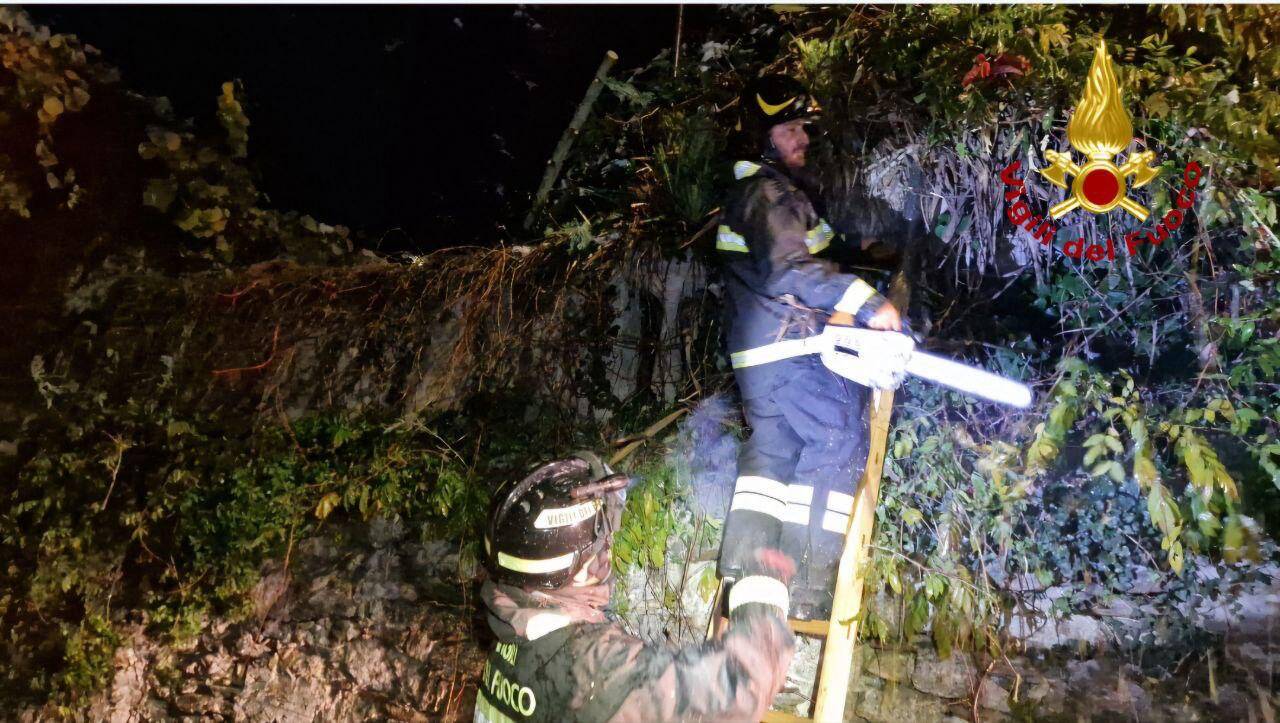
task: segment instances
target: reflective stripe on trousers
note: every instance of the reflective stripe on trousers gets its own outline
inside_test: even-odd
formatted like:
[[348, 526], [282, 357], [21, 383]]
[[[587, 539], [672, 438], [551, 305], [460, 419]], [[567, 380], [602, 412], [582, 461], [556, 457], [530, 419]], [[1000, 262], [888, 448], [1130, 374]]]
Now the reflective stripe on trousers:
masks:
[[829, 590], [849, 523], [854, 494], [865, 462], [867, 446], [866, 389], [819, 368], [803, 371], [771, 393], [744, 401], [744, 410], [753, 432], [742, 448], [739, 461], [739, 481], [725, 526], [720, 561], [722, 574], [740, 574], [749, 568], [759, 546], [778, 547], [797, 563], [797, 584]]

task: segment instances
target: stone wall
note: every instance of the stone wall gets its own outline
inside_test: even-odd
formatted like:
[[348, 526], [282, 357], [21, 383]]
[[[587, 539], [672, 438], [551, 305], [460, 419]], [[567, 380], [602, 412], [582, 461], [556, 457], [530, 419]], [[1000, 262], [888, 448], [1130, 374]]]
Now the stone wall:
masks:
[[[925, 636], [900, 646], [860, 645], [850, 681], [845, 720], [879, 723], [909, 723], [946, 720], [1037, 721], [1120, 720], [1162, 721], [1274, 720], [1276, 677], [1280, 670], [1280, 570], [1273, 565], [1263, 568], [1260, 575], [1235, 581], [1222, 591], [1226, 605], [1205, 598], [1188, 602], [1182, 609], [1165, 611], [1165, 623], [1179, 616], [1186, 627], [1174, 635], [1160, 619], [1139, 615], [1153, 591], [1140, 591], [1114, 599], [1090, 613], [1053, 614], [1053, 601], [1065, 594], [1063, 589], [1027, 591], [1035, 596], [1023, 609], [1022, 623], [1007, 628], [1003, 655], [978, 657], [960, 651], [942, 659]], [[821, 648], [818, 640], [800, 638], [786, 688], [776, 707], [800, 715], [808, 715]]]
[[[295, 547], [287, 568], [279, 560], [269, 564], [253, 596], [254, 613], [244, 623], [210, 620], [198, 640], [170, 648], [146, 637], [138, 625], [130, 639], [116, 651], [113, 681], [86, 710], [72, 712], [71, 720], [118, 723], [149, 721], [272, 721], [276, 723], [382, 720], [415, 721], [470, 721], [488, 643], [472, 594], [472, 568], [459, 558], [458, 544], [439, 541], [419, 542], [398, 523], [378, 522], [348, 529], [340, 543], [313, 537]], [[64, 718], [51, 710], [25, 710], [17, 718], [25, 723]]]
[[[1230, 662], [1220, 662], [1219, 679], [1213, 689], [1207, 684], [1208, 666], [1202, 662], [1189, 665], [1178, 678], [1155, 679], [1119, 651], [1099, 651], [1077, 658], [1068, 651], [1010, 656], [980, 669], [969, 655], [956, 654], [942, 660], [926, 640], [911, 648], [861, 647], [857, 653], [859, 669], [851, 679], [844, 720], [877, 723], [918, 723], [965, 720], [1011, 721], [1141, 720], [1145, 721], [1208, 720], [1260, 720], [1280, 651], [1249, 641], [1234, 648]], [[776, 707], [798, 715], [809, 714], [809, 682], [821, 649], [815, 641], [801, 641], [788, 685]]]
[[979, 668], [969, 655], [956, 654], [942, 660], [926, 641], [910, 649], [863, 647], [860, 652], [861, 673], [852, 680], [845, 720], [879, 723], [905, 723], [966, 720], [1001, 721], [1019, 720], [1054, 721], [1103, 720], [1179, 721], [1196, 720], [1263, 720], [1275, 667], [1280, 661], [1280, 649], [1273, 647], [1268, 655], [1258, 643], [1241, 643], [1217, 669], [1218, 681], [1208, 685], [1209, 664], [1191, 662], [1177, 676], [1155, 679], [1141, 664], [1130, 662], [1131, 654], [1118, 651], [1098, 651], [1076, 658], [1069, 652], [1016, 654]]
[[[1198, 560], [1193, 574], [1201, 591], [1183, 600], [1165, 593], [1158, 570], [1134, 574], [1135, 584], [1123, 595], [1092, 588], [1042, 585], [1030, 575], [1002, 581], [1009, 607], [998, 656], [957, 652], [941, 658], [927, 634], [895, 647], [866, 642], [858, 647], [844, 720], [878, 723], [909, 723], [950, 720], [1037, 721], [1120, 720], [1269, 720], [1280, 663], [1280, 565], [1220, 567]], [[699, 583], [715, 569], [706, 549], [688, 551], [678, 539], [669, 547], [666, 567], [634, 569], [620, 581], [614, 599], [623, 601], [623, 621], [634, 633], [655, 644], [701, 644], [711, 600], [711, 589]], [[809, 715], [821, 650], [820, 640], [800, 637], [785, 687], [774, 708], [800, 716]], [[895, 601], [884, 597], [874, 602], [883, 617], [896, 608]]]
[[[199, 639], [169, 648], [145, 637], [140, 625], [116, 654], [112, 685], [73, 720], [110, 722], [256, 720], [289, 722], [372, 720], [469, 720], [490, 637], [475, 600], [474, 565], [459, 556], [457, 543], [424, 541], [398, 523], [377, 521], [342, 529], [337, 537], [309, 538], [295, 547], [287, 567], [282, 559], [266, 564], [247, 622], [209, 621]], [[926, 637], [896, 648], [863, 643], [857, 650], [844, 719], [877, 723], [921, 723], [937, 721], [1220, 720], [1270, 720], [1275, 677], [1280, 671], [1280, 577], [1270, 568], [1265, 575], [1230, 592], [1243, 605], [1227, 618], [1205, 603], [1190, 611], [1203, 630], [1228, 634], [1218, 645], [1201, 645], [1198, 653], [1168, 643], [1139, 648], [1122, 646], [1115, 636], [1116, 626], [1102, 616], [1086, 615], [1105, 636], [1099, 641], [1073, 637], [1073, 631], [1093, 632], [1095, 628], [1053, 619], [1044, 623], [1058, 638], [1034, 635], [1006, 642], [1007, 655], [978, 659], [964, 652], [941, 658]], [[711, 562], [694, 560], [684, 583], [673, 565], [667, 585], [682, 592], [677, 612], [658, 603], [665, 590], [652, 571], [637, 571], [619, 581], [614, 601], [627, 600], [626, 625], [654, 644], [701, 645], [709, 601], [696, 583]], [[800, 638], [787, 683], [774, 708], [807, 715], [821, 647], [816, 639]], [[18, 717], [26, 723], [55, 717], [51, 711], [25, 710]]]

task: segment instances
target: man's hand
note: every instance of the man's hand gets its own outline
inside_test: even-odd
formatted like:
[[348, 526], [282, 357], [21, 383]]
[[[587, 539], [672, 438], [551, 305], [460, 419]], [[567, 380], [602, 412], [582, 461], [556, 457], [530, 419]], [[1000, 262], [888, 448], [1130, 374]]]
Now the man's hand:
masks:
[[789, 556], [777, 549], [771, 548], [760, 548], [755, 551], [755, 561], [760, 568], [760, 572], [788, 584], [795, 573], [795, 564]]
[[867, 327], [877, 330], [886, 331], [901, 331], [902, 325], [901, 319], [899, 313], [891, 303], [885, 302], [866, 323]]

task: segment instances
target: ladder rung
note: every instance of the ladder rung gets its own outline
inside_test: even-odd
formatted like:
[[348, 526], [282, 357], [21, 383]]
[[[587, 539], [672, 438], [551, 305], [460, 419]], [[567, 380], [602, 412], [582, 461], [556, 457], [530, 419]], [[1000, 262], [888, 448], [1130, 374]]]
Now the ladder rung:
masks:
[[802, 717], [779, 711], [770, 710], [765, 712], [762, 719], [763, 723], [812, 723], [813, 718]]
[[829, 633], [830, 621], [826, 620], [807, 620], [789, 619], [788, 622], [792, 632], [804, 635], [824, 637]]

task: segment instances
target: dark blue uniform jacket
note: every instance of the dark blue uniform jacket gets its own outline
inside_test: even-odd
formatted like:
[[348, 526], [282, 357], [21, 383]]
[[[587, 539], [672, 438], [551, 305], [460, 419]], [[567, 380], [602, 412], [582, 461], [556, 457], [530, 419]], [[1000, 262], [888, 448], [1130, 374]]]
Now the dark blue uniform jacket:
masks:
[[803, 339], [819, 334], [828, 316], [835, 311], [849, 312], [862, 324], [885, 302], [875, 289], [853, 274], [841, 273], [837, 265], [814, 256], [828, 247], [836, 231], [819, 216], [807, 195], [784, 173], [766, 164], [741, 161], [734, 164], [735, 182], [729, 193], [715, 248], [724, 265], [728, 300], [728, 345], [742, 396], [748, 400], [768, 393], [797, 374], [821, 363], [817, 354], [794, 354]]

